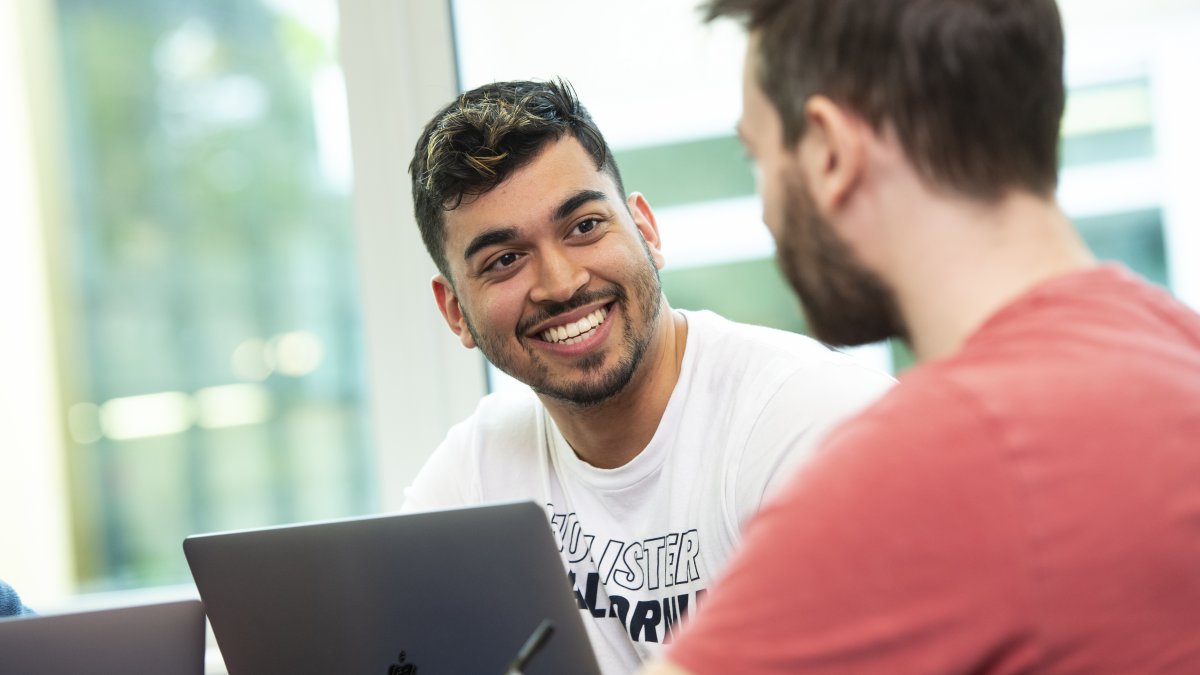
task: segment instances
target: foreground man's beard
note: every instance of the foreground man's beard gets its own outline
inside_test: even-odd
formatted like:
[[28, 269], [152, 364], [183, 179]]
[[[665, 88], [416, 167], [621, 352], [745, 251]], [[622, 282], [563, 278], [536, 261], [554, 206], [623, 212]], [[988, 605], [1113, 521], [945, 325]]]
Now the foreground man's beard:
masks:
[[777, 244], [778, 262], [788, 281], [799, 297], [811, 332], [819, 340], [832, 346], [857, 346], [895, 337], [908, 340], [908, 332], [892, 293], [878, 276], [858, 263], [850, 249], [837, 237], [828, 223], [819, 214], [804, 182], [798, 172], [789, 172], [785, 178], [786, 201], [783, 226]]

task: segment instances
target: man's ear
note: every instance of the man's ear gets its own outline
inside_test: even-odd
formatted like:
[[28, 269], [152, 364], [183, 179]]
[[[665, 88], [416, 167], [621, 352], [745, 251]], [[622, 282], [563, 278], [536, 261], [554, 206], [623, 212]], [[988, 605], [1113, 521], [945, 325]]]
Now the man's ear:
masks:
[[471, 349], [476, 346], [473, 336], [467, 326], [466, 320], [455, 291], [451, 282], [439, 273], [432, 280], [432, 288], [439, 310], [453, 333], [458, 336], [464, 347]]
[[825, 96], [813, 95], [805, 105], [806, 132], [799, 149], [800, 161], [813, 199], [822, 213], [831, 214], [843, 207], [861, 181], [865, 167], [866, 139], [864, 135], [870, 132], [870, 127], [860, 118]]
[[630, 194], [627, 200], [629, 210], [638, 229], [646, 243], [656, 267], [661, 270], [666, 263], [661, 248], [661, 240], [654, 214], [643, 194], [635, 192]]

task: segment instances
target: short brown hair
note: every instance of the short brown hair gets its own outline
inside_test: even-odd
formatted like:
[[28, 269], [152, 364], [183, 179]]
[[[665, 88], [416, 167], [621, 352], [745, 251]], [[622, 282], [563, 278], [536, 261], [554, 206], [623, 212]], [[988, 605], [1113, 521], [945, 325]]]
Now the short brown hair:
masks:
[[571, 133], [589, 154], [598, 169], [606, 172], [612, 177], [623, 201], [625, 196], [622, 181], [610, 148], [569, 83], [560, 79], [552, 81], [512, 81], [491, 83], [465, 93], [439, 111], [427, 125], [419, 139], [410, 165], [415, 215], [425, 246], [442, 274], [450, 278], [445, 252], [445, 212], [457, 208], [466, 197], [487, 193], [539, 154], [546, 144]]
[[758, 84], [781, 115], [786, 143], [791, 146], [803, 136], [806, 100], [820, 93], [860, 114], [877, 132], [886, 127], [892, 128], [911, 162], [928, 180], [976, 198], [992, 200], [1017, 187], [1048, 197], [1057, 186], [1058, 137], [1065, 96], [1063, 81], [1063, 30], [1054, 0], [711, 0], [706, 8], [708, 21], [723, 16], [740, 17], [757, 36]]

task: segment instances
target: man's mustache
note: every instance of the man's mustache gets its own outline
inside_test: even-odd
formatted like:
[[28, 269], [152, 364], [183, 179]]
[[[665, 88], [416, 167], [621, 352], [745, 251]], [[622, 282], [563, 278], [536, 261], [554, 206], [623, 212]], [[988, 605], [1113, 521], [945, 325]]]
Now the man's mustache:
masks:
[[537, 324], [550, 320], [559, 315], [567, 313], [577, 308], [603, 300], [625, 301], [626, 295], [623, 290], [618, 287], [614, 286], [610, 288], [590, 291], [581, 291], [564, 302], [543, 303], [539, 312], [520, 321], [517, 327], [518, 334], [524, 335]]

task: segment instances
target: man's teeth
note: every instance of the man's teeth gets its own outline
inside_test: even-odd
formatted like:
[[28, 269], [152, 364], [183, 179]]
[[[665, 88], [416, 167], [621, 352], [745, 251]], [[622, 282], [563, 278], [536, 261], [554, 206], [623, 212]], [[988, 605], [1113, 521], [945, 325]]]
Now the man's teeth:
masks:
[[553, 327], [543, 332], [540, 337], [547, 342], [556, 343], [572, 344], [586, 339], [592, 331], [604, 321], [607, 315], [607, 310], [603, 306], [578, 321], [559, 326]]

